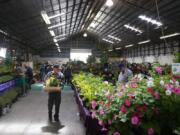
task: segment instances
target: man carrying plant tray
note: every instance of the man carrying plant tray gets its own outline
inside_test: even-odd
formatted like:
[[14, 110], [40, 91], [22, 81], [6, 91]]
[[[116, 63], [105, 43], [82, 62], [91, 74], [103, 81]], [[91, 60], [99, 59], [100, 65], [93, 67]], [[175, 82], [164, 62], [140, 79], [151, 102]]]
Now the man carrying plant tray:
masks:
[[59, 112], [61, 100], [61, 91], [62, 89], [61, 80], [63, 76], [63, 74], [59, 71], [59, 67], [60, 66], [56, 65], [53, 67], [53, 71], [51, 71], [46, 75], [44, 81], [45, 79], [45, 86], [44, 91], [49, 93], [48, 105], [49, 121], [52, 122], [52, 113], [53, 105], [55, 105], [55, 111], [54, 120], [57, 122], [59, 122]]

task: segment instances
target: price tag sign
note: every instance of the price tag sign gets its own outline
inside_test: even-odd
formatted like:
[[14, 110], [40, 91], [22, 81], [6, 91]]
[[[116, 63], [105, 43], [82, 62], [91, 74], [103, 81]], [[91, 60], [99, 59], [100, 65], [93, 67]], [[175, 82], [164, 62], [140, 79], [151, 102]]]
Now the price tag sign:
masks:
[[180, 75], [180, 63], [173, 63], [172, 66], [172, 71], [173, 75]]

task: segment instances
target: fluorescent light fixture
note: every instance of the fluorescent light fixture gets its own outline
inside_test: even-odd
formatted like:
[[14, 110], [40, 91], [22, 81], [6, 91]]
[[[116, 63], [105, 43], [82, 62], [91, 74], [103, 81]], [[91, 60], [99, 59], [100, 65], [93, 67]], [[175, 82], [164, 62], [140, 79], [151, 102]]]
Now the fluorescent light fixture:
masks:
[[67, 38], [63, 38], [59, 39], [55, 39], [58, 41], [60, 41], [65, 39]]
[[53, 39], [53, 40], [56, 44], [57, 40], [57, 39]]
[[180, 33], [172, 33], [174, 34], [164, 35], [166, 36], [161, 36], [160, 39], [164, 39], [176, 36], [180, 35]]
[[59, 44], [58, 43], [55, 44], [58, 48]]
[[3, 35], [7, 35], [9, 34], [0, 29], [0, 33], [5, 34]]
[[51, 24], [51, 23], [47, 14], [46, 11], [41, 11], [41, 15], [46, 24]]
[[125, 48], [131, 47], [135, 44], [129, 44], [131, 45], [126, 45]]
[[122, 40], [118, 38], [111, 35], [108, 35], [108, 37], [118, 41], [120, 42]]
[[90, 25], [90, 27], [95, 28], [96, 26], [96, 25], [93, 21]]
[[53, 29], [58, 27], [61, 26], [65, 25], [65, 23], [61, 23], [59, 24], [58, 24], [48, 27], [48, 29]]
[[124, 27], [131, 30], [139, 33], [143, 33], [141, 29], [140, 31], [140, 29], [133, 26], [128, 25], [130, 24], [125, 24]]
[[66, 34], [62, 34], [64, 35], [59, 35], [53, 38], [58, 38], [66, 36]]
[[106, 39], [104, 37], [102, 40], [112, 44], [114, 44], [114, 42]]
[[55, 36], [55, 34], [53, 30], [48, 31], [50, 32], [51, 36]]
[[87, 33], [85, 33], [84, 32], [83, 37], [87, 37]]
[[111, 49], [107, 51], [109, 51], [110, 52], [114, 50]]
[[154, 25], [157, 25], [158, 27], [164, 25], [162, 23], [156, 20], [146, 16], [147, 15], [141, 15], [137, 18], [141, 18], [140, 19], [145, 21]]
[[119, 47], [117, 48], [115, 49], [118, 50], [122, 49], [123, 48]]
[[58, 52], [61, 52], [60, 48], [59, 47]]
[[152, 40], [145, 40], [147, 41], [142, 41], [137, 44], [141, 45], [139, 44], [144, 44], [150, 42]]
[[106, 0], [106, 6], [110, 7], [114, 5], [112, 4], [114, 4], [112, 0]]
[[49, 17], [49, 19], [51, 19], [64, 15], [66, 13], [59, 13], [61, 14], [57, 14]]

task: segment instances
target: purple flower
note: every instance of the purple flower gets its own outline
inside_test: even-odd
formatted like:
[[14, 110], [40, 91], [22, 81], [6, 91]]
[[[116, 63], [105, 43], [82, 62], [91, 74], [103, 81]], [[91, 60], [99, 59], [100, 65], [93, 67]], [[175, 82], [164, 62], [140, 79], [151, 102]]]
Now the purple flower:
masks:
[[131, 123], [134, 125], [138, 125], [140, 121], [138, 117], [137, 116], [133, 116], [131, 119]]
[[120, 133], [118, 132], [114, 132], [113, 135], [120, 135]]
[[154, 135], [154, 129], [152, 128], [150, 128], [147, 130], [148, 134], [149, 135]]
[[93, 109], [95, 109], [97, 105], [97, 103], [94, 99], [91, 103]]

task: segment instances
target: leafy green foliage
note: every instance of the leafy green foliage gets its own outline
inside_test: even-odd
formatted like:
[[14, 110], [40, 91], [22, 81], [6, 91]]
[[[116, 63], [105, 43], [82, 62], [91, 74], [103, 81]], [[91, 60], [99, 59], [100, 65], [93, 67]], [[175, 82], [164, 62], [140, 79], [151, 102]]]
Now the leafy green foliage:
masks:
[[6, 76], [1, 76], [0, 79], [0, 83], [2, 83], [13, 79], [13, 76], [9, 75], [4, 75]]
[[87, 63], [91, 65], [95, 63], [96, 63], [96, 57], [93, 55], [89, 55], [87, 61]]

